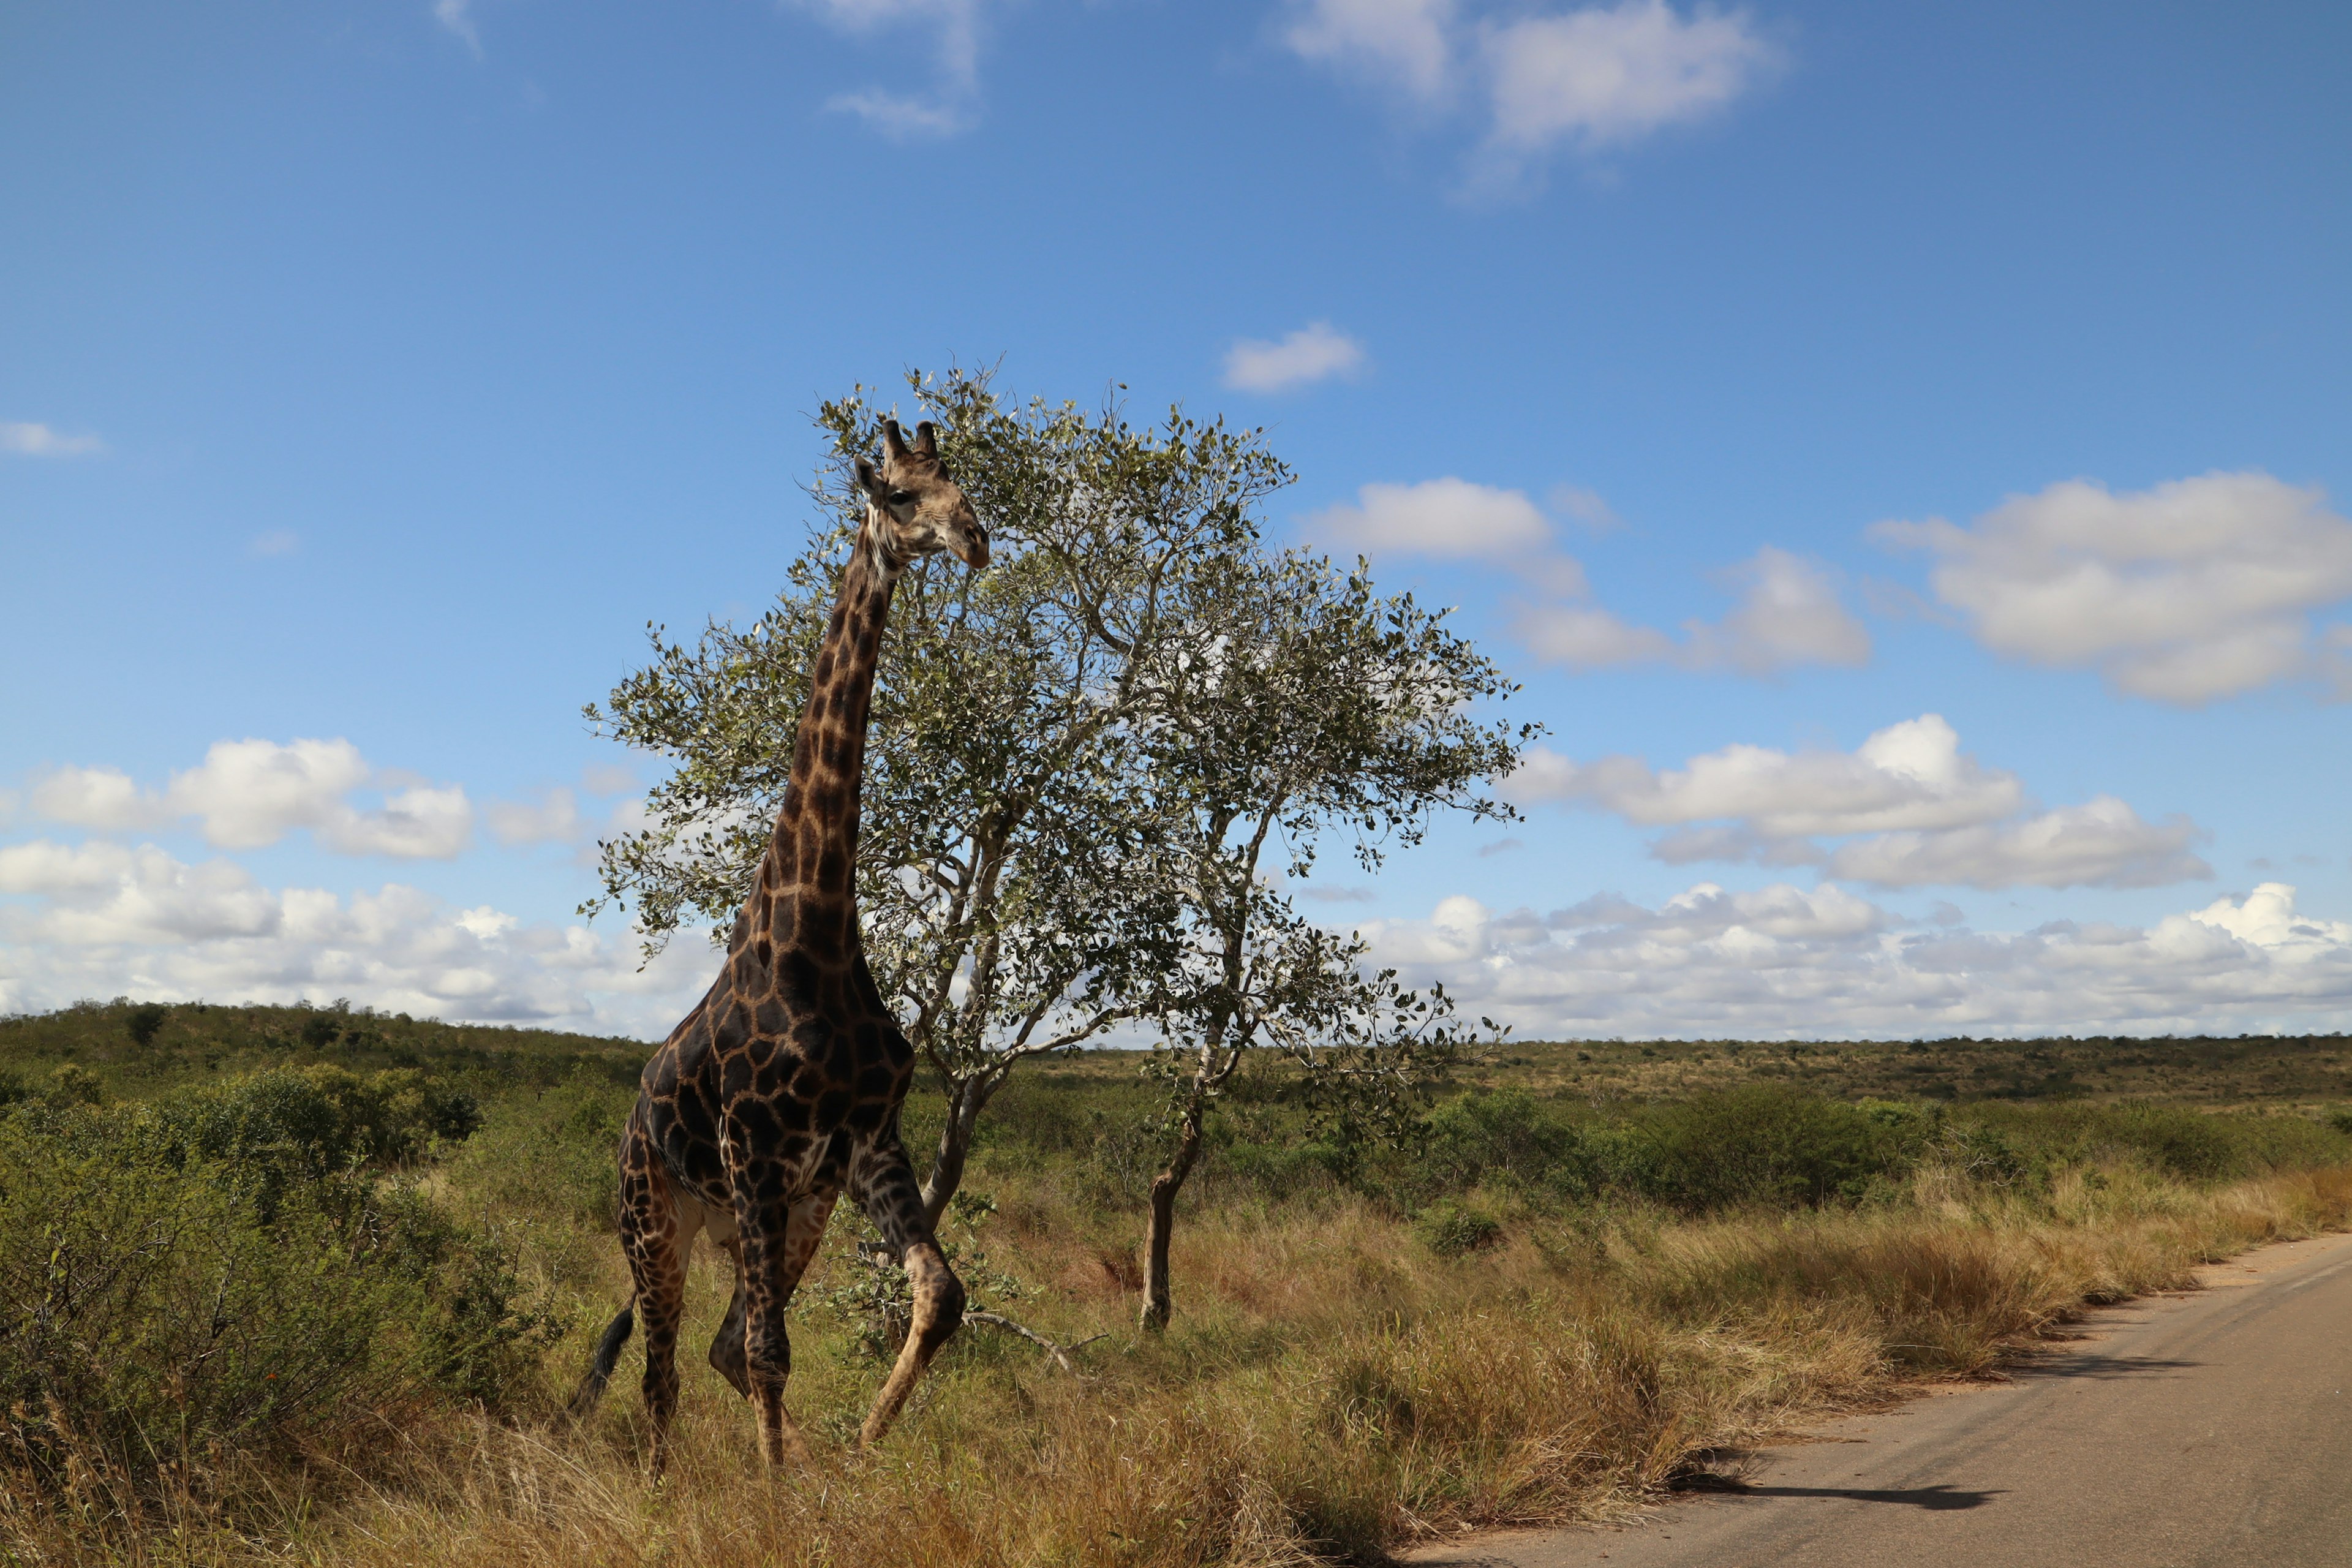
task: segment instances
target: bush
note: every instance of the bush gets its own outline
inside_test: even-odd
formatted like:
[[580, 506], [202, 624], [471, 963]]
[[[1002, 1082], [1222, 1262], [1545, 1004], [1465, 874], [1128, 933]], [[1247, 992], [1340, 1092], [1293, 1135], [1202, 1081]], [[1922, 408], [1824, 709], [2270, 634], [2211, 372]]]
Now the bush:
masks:
[[174, 1096], [157, 1106], [163, 1137], [185, 1158], [232, 1165], [268, 1194], [361, 1165], [395, 1166], [417, 1160], [438, 1141], [459, 1142], [473, 1134], [481, 1121], [474, 1098], [411, 1068], [391, 1069], [365, 1076], [331, 1064], [278, 1068]]
[[1432, 1205], [1414, 1221], [1414, 1231], [1431, 1250], [1442, 1256], [1457, 1256], [1483, 1249], [1501, 1237], [1500, 1223], [1487, 1213], [1445, 1200]]
[[266, 1210], [236, 1161], [193, 1160], [163, 1118], [138, 1109], [11, 1115], [0, 1121], [0, 1408], [13, 1413], [1, 1452], [41, 1490], [59, 1488], [77, 1464], [138, 1479], [180, 1459], [222, 1449], [272, 1462], [344, 1448], [415, 1402], [456, 1398], [494, 1404], [509, 1399], [534, 1372], [551, 1329], [547, 1313], [525, 1304], [509, 1248], [453, 1221], [415, 1191], [341, 1173], [278, 1184]]
[[161, 1004], [146, 1003], [132, 1006], [125, 1016], [124, 1023], [127, 1035], [136, 1046], [143, 1048], [151, 1045], [168, 1016], [168, 1009]]
[[1971, 1121], [2003, 1132], [2047, 1160], [2070, 1163], [2133, 1162], [2163, 1174], [2196, 1182], [2210, 1182], [2292, 1168], [2305, 1168], [2341, 1162], [2352, 1152], [2346, 1131], [2303, 1116], [2209, 1113], [2183, 1107], [2129, 1101], [2105, 1105], [2076, 1105], [2040, 1111], [1994, 1105], [1971, 1108]]
[[1604, 1171], [1614, 1182], [1679, 1208], [1699, 1211], [1741, 1205], [1806, 1206], [1862, 1198], [1876, 1183], [1907, 1172], [1923, 1153], [1932, 1114], [1920, 1108], [1844, 1104], [1780, 1085], [1758, 1085], [1645, 1108], [1602, 1150]]
[[1418, 1166], [1422, 1179], [1440, 1190], [1465, 1191], [1489, 1181], [1526, 1190], [1547, 1190], [1566, 1198], [1588, 1196], [1594, 1187], [1598, 1164], [1591, 1146], [1572, 1122], [1520, 1090], [1507, 1089], [1495, 1092], [1471, 1092], [1440, 1105], [1429, 1117], [1427, 1142]]
[[102, 1080], [92, 1071], [77, 1064], [66, 1062], [54, 1070], [42, 1098], [47, 1104], [60, 1109], [103, 1104], [107, 1097]]

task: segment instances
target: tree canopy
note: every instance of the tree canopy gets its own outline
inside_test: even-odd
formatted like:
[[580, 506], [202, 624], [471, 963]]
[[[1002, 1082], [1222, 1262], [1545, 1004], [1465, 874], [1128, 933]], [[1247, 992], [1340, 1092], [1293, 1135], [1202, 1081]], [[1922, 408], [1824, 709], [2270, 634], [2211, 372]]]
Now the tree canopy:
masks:
[[[1430, 1004], [1359, 973], [1361, 946], [1304, 920], [1276, 879], [1303, 878], [1335, 837], [1369, 869], [1442, 809], [1505, 814], [1479, 787], [1512, 765], [1526, 737], [1479, 711], [1513, 689], [1496, 668], [1409, 597], [1380, 598], [1365, 572], [1265, 544], [1256, 509], [1292, 478], [1259, 432], [1182, 414], [1138, 428], [1118, 408], [1004, 399], [982, 373], [908, 377], [953, 474], [991, 531], [994, 563], [979, 574], [915, 564], [900, 583], [881, 653], [864, 784], [858, 890], [866, 947], [878, 986], [947, 1089], [950, 1109], [925, 1195], [936, 1213], [954, 1192], [980, 1110], [1022, 1059], [1128, 1027], [1167, 1040], [1292, 1045], [1346, 1081], [1330, 1047], [1376, 1045], [1374, 991], [1393, 1009]], [[723, 933], [747, 889], [783, 790], [812, 660], [862, 508], [849, 463], [875, 447], [883, 409], [863, 387], [818, 412], [828, 449], [811, 490], [823, 517], [773, 606], [747, 628], [711, 623], [690, 645], [651, 627], [653, 659], [585, 712], [607, 734], [671, 759], [675, 771], [648, 795], [643, 822], [602, 845], [603, 896], [583, 908], [630, 905], [653, 945], [698, 921]]]

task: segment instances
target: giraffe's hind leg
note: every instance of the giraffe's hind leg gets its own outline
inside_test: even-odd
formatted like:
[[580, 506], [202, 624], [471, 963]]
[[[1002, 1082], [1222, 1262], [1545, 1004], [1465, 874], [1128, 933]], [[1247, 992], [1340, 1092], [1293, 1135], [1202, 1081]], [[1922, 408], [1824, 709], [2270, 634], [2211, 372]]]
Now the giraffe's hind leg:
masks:
[[633, 1278], [636, 1312], [642, 1321], [646, 1359], [644, 1394], [653, 1435], [652, 1467], [657, 1475], [666, 1465], [678, 1392], [675, 1349], [683, 1310], [688, 1260], [699, 1211], [688, 1224], [656, 1152], [634, 1127], [624, 1152], [620, 1223], [621, 1241]]
[[861, 1430], [860, 1446], [873, 1445], [887, 1432], [932, 1358], [961, 1323], [966, 1292], [939, 1248], [906, 1152], [895, 1137], [865, 1152], [853, 1169], [852, 1183], [873, 1224], [900, 1253], [914, 1295], [910, 1329], [898, 1358]]

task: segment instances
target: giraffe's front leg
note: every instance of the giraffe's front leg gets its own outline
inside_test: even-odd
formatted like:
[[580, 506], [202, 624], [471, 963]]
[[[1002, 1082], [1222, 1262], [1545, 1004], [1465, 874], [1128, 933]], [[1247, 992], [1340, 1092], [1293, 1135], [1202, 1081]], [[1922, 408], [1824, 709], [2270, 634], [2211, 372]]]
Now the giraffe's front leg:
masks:
[[898, 1358], [861, 1430], [860, 1446], [871, 1446], [887, 1431], [931, 1360], [961, 1323], [966, 1292], [939, 1248], [904, 1148], [894, 1136], [870, 1149], [853, 1169], [852, 1183], [873, 1224], [899, 1252], [908, 1275], [914, 1299], [910, 1329]]
[[829, 1193], [752, 1205], [738, 1201], [738, 1291], [741, 1313], [740, 1350], [728, 1343], [728, 1326], [722, 1326], [721, 1340], [711, 1349], [714, 1365], [740, 1354], [743, 1385], [757, 1411], [763, 1458], [773, 1467], [806, 1465], [811, 1456], [783, 1402], [792, 1363], [785, 1311], [798, 1283], [819, 1244], [836, 1197]]

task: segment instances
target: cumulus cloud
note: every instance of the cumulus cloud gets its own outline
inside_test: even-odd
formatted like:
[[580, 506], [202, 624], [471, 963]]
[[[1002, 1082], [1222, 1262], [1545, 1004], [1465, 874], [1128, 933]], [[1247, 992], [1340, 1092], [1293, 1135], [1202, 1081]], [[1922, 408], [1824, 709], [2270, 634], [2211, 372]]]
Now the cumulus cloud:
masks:
[[930, 91], [912, 94], [877, 89], [840, 94], [828, 100], [827, 109], [856, 115], [878, 132], [896, 140], [945, 137], [962, 132], [977, 121], [982, 14], [986, 0], [795, 0], [836, 29], [862, 36], [901, 23], [924, 30], [937, 77]]
[[2291, 486], [2262, 472], [2214, 473], [2117, 494], [2092, 481], [2070, 480], [2009, 500], [1964, 528], [1942, 520], [1881, 523], [1872, 532], [1885, 543], [1927, 550], [1937, 561], [1930, 579], [1936, 597], [1963, 615], [1979, 641], [1998, 652], [2041, 665], [2098, 669], [2116, 691], [2191, 707], [2295, 677], [2337, 678], [2336, 627], [2315, 633], [2313, 612], [2352, 597], [2352, 523], [2327, 508], [2322, 491]]
[[[1551, 521], [1526, 493], [1449, 477], [1411, 484], [1372, 483], [1360, 486], [1355, 501], [1326, 509], [1307, 520], [1309, 533], [1326, 547], [1370, 554], [1412, 553], [1436, 559], [1479, 560], [1507, 567], [1516, 584], [1546, 595], [1541, 602], [1523, 603], [1514, 623], [1518, 639], [1539, 658], [1580, 669], [1650, 663], [1765, 677], [1809, 663], [1853, 667], [1868, 663], [1873, 648], [1866, 628], [1843, 606], [1834, 575], [1823, 565], [1769, 545], [1723, 575], [1741, 592], [1738, 606], [1720, 622], [1685, 621], [1683, 638], [1631, 622], [1590, 601], [1591, 584], [1580, 563], [1555, 545]], [[1553, 493], [1554, 503], [1589, 526], [1612, 526], [1618, 521], [1603, 499], [1591, 491], [1559, 486]]]
[[1831, 875], [1891, 888], [1929, 885], [1965, 885], [1989, 889], [2024, 886], [2151, 887], [2211, 877], [2211, 868], [2190, 848], [2207, 836], [2185, 816], [2175, 816], [2155, 824], [2144, 820], [2124, 801], [2103, 794], [2082, 805], [2055, 809], [2016, 822], [1940, 831], [1888, 833], [1842, 846], [1825, 862]]
[[1659, 772], [1638, 758], [1612, 755], [1584, 764], [1536, 747], [1505, 785], [1506, 793], [1521, 803], [1556, 801], [1611, 812], [1636, 826], [1674, 828], [1652, 847], [1655, 857], [1675, 865], [1707, 860], [1823, 866], [1832, 877], [1885, 887], [2156, 886], [2212, 875], [2190, 847], [2205, 835], [2185, 816], [2147, 823], [2123, 801], [2104, 795], [2082, 805], [2034, 812], [2020, 778], [1961, 752], [1956, 730], [1932, 712], [1878, 731], [1852, 753], [1825, 751], [1793, 752], [1739, 743], [1690, 760], [1682, 769]]
[[544, 792], [536, 802], [490, 802], [483, 810], [493, 837], [509, 845], [574, 841], [581, 836], [584, 824], [575, 794], [569, 788], [559, 787]]
[[396, 884], [342, 896], [317, 889], [260, 887], [244, 868], [223, 859], [189, 866], [153, 846], [68, 845], [41, 840], [0, 848], [0, 1014], [58, 1006], [83, 995], [129, 994], [164, 999], [280, 1002], [347, 996], [384, 1009], [478, 1022], [536, 1022], [658, 1037], [708, 984], [716, 960], [702, 943], [676, 943], [641, 970], [635, 940], [616, 932], [609, 938], [580, 925], [529, 924], [490, 906], [457, 910], [422, 891]]
[[1703, 882], [1653, 910], [1607, 894], [1544, 915], [1525, 909], [1498, 914], [1467, 897], [1444, 900], [1427, 920], [1363, 922], [1374, 962], [1397, 965], [1412, 984], [1442, 980], [1467, 1013], [1494, 1016], [1532, 1038], [1610, 1035], [1706, 1037], [1841, 1037], [2344, 1028], [2352, 1026], [2352, 922], [2312, 919], [2295, 911], [2295, 889], [2275, 882], [2145, 927], [2059, 923], [2024, 933], [1977, 933], [1955, 923], [1927, 931], [1833, 884], [1805, 890], [1783, 883], [1744, 893]]
[[103, 451], [103, 445], [95, 435], [65, 435], [42, 423], [0, 421], [0, 453], [34, 458], [63, 458], [91, 455]]
[[1539, 658], [1577, 669], [1660, 662], [1695, 670], [1770, 676], [1804, 664], [1855, 668], [1868, 664], [1874, 649], [1868, 631], [1842, 603], [1835, 577], [1825, 565], [1771, 546], [1766, 546], [1727, 575], [1740, 590], [1739, 603], [1720, 623], [1687, 619], [1681, 640], [1655, 628], [1626, 622], [1610, 611], [1590, 605], [1550, 605], [1531, 608], [1520, 616], [1516, 628], [1520, 640]]
[[462, 787], [412, 784], [392, 788], [376, 806], [357, 805], [349, 797], [378, 779], [378, 773], [348, 740], [299, 740], [287, 743], [248, 739], [215, 742], [199, 766], [176, 773], [162, 790], [143, 789], [119, 769], [105, 766], [60, 768], [35, 780], [26, 798], [33, 814], [48, 821], [108, 832], [142, 831], [189, 819], [215, 848], [247, 849], [271, 846], [296, 830], [309, 830], [320, 845], [343, 853], [413, 858], [449, 858], [471, 843], [474, 810]]
[[1251, 392], [1275, 393], [1357, 371], [1367, 360], [1362, 343], [1319, 320], [1276, 341], [1240, 340], [1228, 350], [1224, 363], [1224, 382], [1230, 387]]
[[[1360, 488], [1356, 502], [1328, 508], [1308, 520], [1316, 537], [1334, 546], [1375, 553], [1393, 551], [1441, 558], [1468, 558], [1509, 563], [1551, 553], [1551, 528], [1541, 509], [1521, 491], [1486, 486], [1451, 476], [1413, 484], [1368, 483]], [[1580, 569], [1574, 591], [1583, 591]]]
[[470, 51], [479, 59], [482, 53], [478, 29], [471, 15], [471, 0], [434, 0], [432, 13], [435, 19], [443, 28], [465, 43]]
[[1777, 63], [1778, 54], [1743, 12], [1678, 11], [1664, 0], [1622, 0], [1618, 5], [1470, 16], [1452, 0], [1305, 0], [1292, 8], [1283, 41], [1299, 57], [1370, 82], [1425, 108], [1469, 99], [1487, 125], [1475, 159], [1475, 183], [1489, 187], [1515, 183], [1540, 158], [1562, 145], [1591, 152], [1618, 145], [1716, 113], [1749, 90]]
[[1284, 33], [1285, 42], [1301, 58], [1339, 68], [1400, 89], [1413, 99], [1434, 100], [1450, 91], [1454, 53], [1451, 37], [1456, 7], [1452, 0], [1311, 0], [1295, 10], [1293, 23]]
[[1713, 113], [1743, 93], [1772, 59], [1772, 51], [1742, 14], [1696, 13], [1685, 20], [1663, 0], [1628, 0], [1613, 7], [1590, 7], [1559, 15], [1528, 16], [1480, 28], [1480, 47], [1492, 79], [1493, 146], [1524, 156], [1569, 140], [1590, 147], [1620, 142]]

